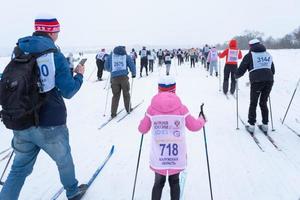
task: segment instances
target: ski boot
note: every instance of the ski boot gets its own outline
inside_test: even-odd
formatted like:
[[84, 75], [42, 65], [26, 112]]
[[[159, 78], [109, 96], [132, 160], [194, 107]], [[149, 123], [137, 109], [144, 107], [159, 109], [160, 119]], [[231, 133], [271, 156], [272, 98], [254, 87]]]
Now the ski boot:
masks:
[[268, 133], [268, 125], [266, 124], [260, 124], [262, 125], [258, 125], [258, 128], [263, 132], [266, 134]]
[[73, 197], [67, 199], [69, 200], [80, 200], [83, 196], [87, 190], [88, 189], [88, 185], [86, 184], [82, 184], [78, 187], [78, 191], [77, 194]]
[[248, 123], [248, 124], [245, 125], [246, 130], [251, 134], [253, 135], [254, 134], [255, 126]]

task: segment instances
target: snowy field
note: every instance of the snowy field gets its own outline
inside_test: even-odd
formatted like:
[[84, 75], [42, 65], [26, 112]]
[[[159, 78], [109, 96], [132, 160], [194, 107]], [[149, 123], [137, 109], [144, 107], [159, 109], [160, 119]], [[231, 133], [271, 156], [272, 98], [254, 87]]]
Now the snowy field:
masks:
[[[238, 120], [240, 130], [237, 130], [236, 107], [236, 100], [231, 96], [227, 100], [219, 89], [219, 79], [208, 75], [199, 62], [196, 67], [191, 69], [188, 62], [181, 66], [176, 66], [177, 60], [173, 59], [171, 73], [177, 80], [177, 93], [193, 115], [197, 117], [201, 103], [205, 103], [204, 110], [208, 119], [206, 131], [214, 200], [298, 200], [300, 196], [300, 138], [279, 121], [283, 117], [299, 78], [300, 70], [300, 50], [275, 50], [270, 52], [273, 57], [276, 70], [274, 87], [271, 94], [272, 110], [275, 131], [268, 132], [282, 151], [277, 150], [260, 131], [256, 129], [256, 136], [260, 142], [265, 152], [261, 151]], [[70, 133], [70, 141], [78, 179], [80, 183], [86, 182], [94, 171], [103, 161], [111, 146], [115, 144], [115, 153], [89, 189], [84, 199], [97, 200], [126, 200], [131, 199], [134, 178], [141, 134], [137, 130], [139, 122], [143, 117], [153, 95], [157, 94], [157, 81], [159, 76], [165, 73], [165, 67], [159, 68], [155, 65], [154, 72], [147, 77], [133, 79], [132, 104], [135, 105], [144, 99], [143, 104], [136, 109], [122, 121], [114, 120], [102, 129], [97, 129], [110, 116], [111, 90], [108, 94], [108, 106], [104, 114], [107, 91], [105, 87], [106, 81], [96, 82], [95, 61], [95, 54], [85, 55], [88, 59], [86, 66], [85, 80], [80, 91], [70, 100], [66, 100], [68, 112], [68, 125]], [[192, 133], [187, 130], [188, 164], [184, 194], [184, 200], [206, 200], [210, 199], [203, 131]], [[55, 164], [45, 153], [41, 152], [38, 158], [33, 172], [27, 179], [20, 195], [20, 200], [49, 200], [52, 196], [61, 186]], [[149, 168], [149, 155], [150, 133], [144, 137], [136, 189], [135, 200], [150, 200], [152, 187], [154, 180], [154, 174]], [[298, 88], [285, 123], [300, 135], [300, 92]], [[249, 102], [248, 73], [239, 82], [239, 114], [246, 122]], [[12, 134], [0, 123], [0, 152], [9, 147]], [[169, 187], [166, 182], [162, 199], [169, 199]], [[8, 62], [8, 58], [0, 58], [0, 70]], [[7, 159], [0, 162], [0, 172], [2, 173]], [[258, 123], [262, 122], [259, 107], [257, 108]], [[123, 109], [123, 100], [120, 98], [119, 109]], [[109, 74], [105, 72], [103, 76], [106, 80]], [[67, 199], [63, 193], [59, 199]], [[224, 62], [222, 61], [222, 76]], [[117, 119], [124, 115], [124, 111]], [[0, 154], [0, 158], [6, 154]]]

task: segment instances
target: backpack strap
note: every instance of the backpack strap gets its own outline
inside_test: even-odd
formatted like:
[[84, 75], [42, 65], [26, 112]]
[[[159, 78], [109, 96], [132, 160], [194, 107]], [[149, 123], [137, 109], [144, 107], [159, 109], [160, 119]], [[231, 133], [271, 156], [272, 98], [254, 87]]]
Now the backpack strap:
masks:
[[54, 48], [50, 48], [52, 49], [49, 49], [45, 51], [38, 53], [31, 54], [33, 55], [33, 57], [37, 58], [41, 56], [46, 54], [50, 53], [54, 52], [53, 53], [58, 51], [58, 50]]

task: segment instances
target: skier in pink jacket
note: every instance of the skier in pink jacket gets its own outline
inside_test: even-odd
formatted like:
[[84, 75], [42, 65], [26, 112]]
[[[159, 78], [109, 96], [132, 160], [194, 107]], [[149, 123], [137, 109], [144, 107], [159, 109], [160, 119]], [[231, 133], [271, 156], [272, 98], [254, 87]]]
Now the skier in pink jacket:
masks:
[[186, 168], [186, 158], [185, 127], [194, 132], [198, 131], [205, 125], [205, 121], [201, 116], [197, 119], [190, 115], [188, 108], [184, 105], [182, 103], [179, 97], [175, 94], [176, 84], [174, 78], [167, 76], [159, 80], [158, 89], [159, 93], [152, 98], [151, 104], [148, 108], [144, 117], [141, 121], [138, 128], [141, 133], [145, 135], [152, 127], [152, 136], [150, 158], [150, 167], [155, 173], [155, 180], [152, 192], [152, 200], [160, 200], [163, 188], [166, 180], [167, 174], [170, 187], [171, 200], [179, 200], [180, 196], [179, 177], [180, 172]]

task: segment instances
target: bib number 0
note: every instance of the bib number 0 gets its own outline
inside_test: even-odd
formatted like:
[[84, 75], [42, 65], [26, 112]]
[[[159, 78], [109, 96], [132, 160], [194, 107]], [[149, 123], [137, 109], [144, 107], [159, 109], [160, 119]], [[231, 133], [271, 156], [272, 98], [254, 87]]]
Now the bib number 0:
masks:
[[40, 71], [43, 76], [45, 77], [49, 75], [49, 70], [47, 66], [48, 65], [42, 64], [44, 65], [41, 65]]

